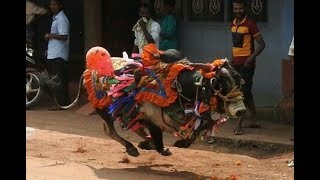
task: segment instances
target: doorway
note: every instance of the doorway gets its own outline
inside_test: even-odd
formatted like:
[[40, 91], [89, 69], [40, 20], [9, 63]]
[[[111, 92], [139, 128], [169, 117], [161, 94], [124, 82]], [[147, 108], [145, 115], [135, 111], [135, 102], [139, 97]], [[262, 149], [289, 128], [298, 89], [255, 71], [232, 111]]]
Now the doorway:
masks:
[[132, 28], [137, 21], [139, 17], [138, 12], [138, 0], [128, 0], [124, 1], [114, 0], [109, 0], [107, 1], [102, 1], [102, 34], [103, 42], [102, 40], [103, 45], [109, 52], [111, 56], [116, 57], [122, 57], [122, 52], [125, 51], [130, 55], [132, 50], [134, 39], [134, 33], [132, 32]]

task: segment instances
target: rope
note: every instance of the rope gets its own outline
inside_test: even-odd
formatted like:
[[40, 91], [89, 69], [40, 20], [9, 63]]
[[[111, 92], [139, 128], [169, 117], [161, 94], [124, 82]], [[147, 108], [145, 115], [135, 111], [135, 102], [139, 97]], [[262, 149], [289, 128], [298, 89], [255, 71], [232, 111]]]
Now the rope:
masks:
[[180, 96], [181, 96], [187, 100], [187, 101], [191, 102], [191, 100], [186, 97], [182, 94], [182, 89], [181, 85], [177, 80], [177, 76], [173, 82], [172, 82], [171, 86], [172, 88], [176, 88]]
[[186, 97], [182, 94], [182, 89], [181, 85], [177, 80], [177, 76], [172, 83], [171, 86], [171, 88], [176, 88], [179, 95], [178, 98], [180, 107], [184, 110], [184, 108], [181, 101], [181, 97], [182, 97], [188, 101], [191, 102], [191, 100]]
[[[227, 111], [227, 102], [234, 101], [242, 100], [244, 99], [243, 97], [243, 93], [239, 91], [235, 92], [235, 91], [238, 87], [239, 86], [235, 86], [229, 93], [225, 95], [225, 96], [220, 93], [221, 92], [221, 88], [220, 90], [216, 90], [213, 88], [212, 88], [215, 92], [216, 96], [217, 95], [223, 100], [224, 104], [224, 107]], [[234, 99], [234, 97], [239, 97], [236, 99]]]
[[84, 71], [80, 77], [78, 88], [78, 93], [75, 99], [71, 104], [64, 106], [60, 105], [57, 100], [55, 96], [54, 99], [54, 100], [56, 104], [59, 108], [66, 109], [68, 109], [74, 107], [78, 102], [81, 92], [82, 87], [84, 83], [84, 76], [85, 72]]

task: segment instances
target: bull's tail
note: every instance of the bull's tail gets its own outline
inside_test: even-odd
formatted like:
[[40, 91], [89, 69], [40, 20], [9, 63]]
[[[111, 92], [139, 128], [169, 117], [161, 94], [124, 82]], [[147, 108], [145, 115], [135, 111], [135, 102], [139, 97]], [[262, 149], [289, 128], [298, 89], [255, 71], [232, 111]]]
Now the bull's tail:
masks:
[[78, 93], [75, 99], [71, 104], [64, 106], [60, 105], [57, 100], [55, 96], [54, 99], [54, 100], [57, 106], [63, 109], [68, 109], [73, 107], [77, 104], [81, 93], [81, 89], [83, 85], [84, 73], [82, 73], [81, 77], [80, 77], [78, 89]]

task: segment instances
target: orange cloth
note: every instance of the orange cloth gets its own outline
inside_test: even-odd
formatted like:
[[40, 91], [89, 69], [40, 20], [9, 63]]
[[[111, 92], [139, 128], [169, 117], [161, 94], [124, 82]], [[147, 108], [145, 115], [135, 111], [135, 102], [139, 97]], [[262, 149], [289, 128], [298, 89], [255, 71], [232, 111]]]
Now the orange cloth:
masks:
[[140, 103], [145, 102], [150, 102], [154, 103], [159, 106], [164, 107], [168, 106], [175, 101], [178, 96], [177, 92], [171, 88], [171, 85], [173, 81], [180, 72], [181, 71], [185, 69], [193, 70], [193, 67], [187, 65], [179, 64], [173, 64], [168, 71], [166, 78], [162, 80], [162, 81], [165, 91], [167, 97], [163, 97], [153, 92], [146, 91], [142, 91], [138, 93], [135, 97], [136, 102]]
[[157, 59], [153, 56], [156, 54], [158, 54], [162, 52], [163, 51], [158, 50], [155, 44], [149, 44], [145, 46], [144, 46], [141, 58], [142, 58], [142, 64], [145, 66], [149, 66], [157, 64], [159, 61], [160, 63], [160, 59]]
[[216, 68], [223, 66], [226, 61], [227, 60], [221, 59], [216, 59], [211, 63], [209, 63], [207, 64], [212, 66], [212, 67], [210, 72], [206, 72], [202, 70], [200, 70], [200, 71], [203, 76], [204, 77], [208, 79], [210, 79], [214, 77], [215, 76], [215, 72]]
[[88, 100], [94, 108], [97, 108], [102, 109], [108, 106], [112, 103], [111, 97], [106, 95], [101, 99], [96, 98], [96, 96], [92, 82], [92, 69], [86, 69], [84, 73], [84, 81], [85, 79], [84, 87], [86, 88], [88, 96]]
[[210, 106], [206, 104], [203, 102], [201, 102], [199, 106], [199, 108], [198, 112], [201, 114], [206, 111], [210, 110]]

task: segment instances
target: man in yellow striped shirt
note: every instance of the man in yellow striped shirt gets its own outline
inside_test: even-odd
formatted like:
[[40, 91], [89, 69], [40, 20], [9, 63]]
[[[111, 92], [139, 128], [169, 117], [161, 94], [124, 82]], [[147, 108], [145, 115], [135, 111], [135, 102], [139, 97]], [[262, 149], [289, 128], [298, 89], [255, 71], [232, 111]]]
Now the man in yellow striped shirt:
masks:
[[[242, 91], [244, 94], [244, 102], [247, 108], [247, 119], [255, 121], [256, 119], [256, 111], [252, 92], [251, 91], [252, 88], [256, 57], [262, 52], [265, 47], [265, 43], [255, 21], [247, 16], [247, 2], [244, 0], [233, 0], [233, 11], [235, 18], [231, 24], [231, 28], [233, 45], [232, 52], [232, 64], [235, 69], [239, 72], [243, 79], [244, 79], [245, 83], [242, 87]], [[254, 45], [254, 40], [257, 40], [258, 46], [255, 50]]]

